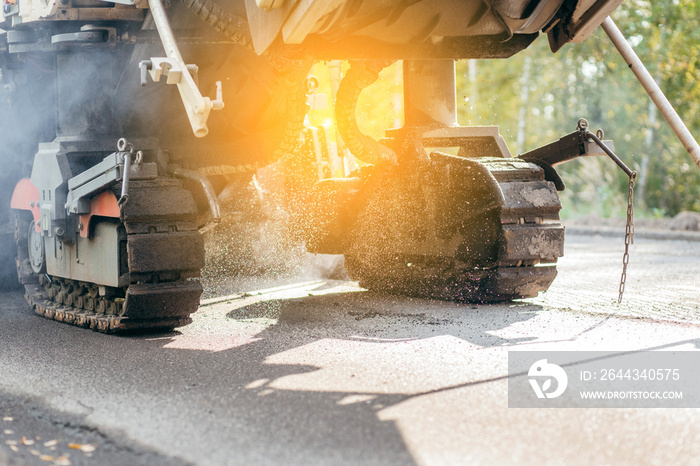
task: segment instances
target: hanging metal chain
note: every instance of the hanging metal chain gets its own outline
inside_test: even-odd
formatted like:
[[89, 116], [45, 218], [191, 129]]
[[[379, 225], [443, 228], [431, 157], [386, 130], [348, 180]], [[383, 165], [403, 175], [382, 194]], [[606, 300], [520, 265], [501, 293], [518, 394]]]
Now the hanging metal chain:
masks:
[[583, 118], [578, 121], [578, 129], [586, 139], [591, 139], [629, 176], [628, 200], [627, 215], [625, 235], [625, 249], [623, 257], [623, 268], [621, 276], [619, 288], [618, 303], [621, 303], [625, 287], [627, 276], [627, 268], [629, 261], [629, 246], [633, 243], [634, 237], [633, 201], [635, 181], [637, 176], [637, 172], [632, 170], [623, 163], [602, 141], [604, 135], [601, 129], [595, 135], [588, 130], [588, 122]]
[[625, 235], [625, 249], [623, 257], [623, 268], [621, 276], [619, 288], [618, 303], [621, 303], [625, 287], [627, 275], [626, 273], [629, 260], [629, 247], [634, 241], [634, 210], [633, 205], [634, 189], [637, 172], [632, 172], [632, 174], [629, 178], [628, 197], [627, 217]]

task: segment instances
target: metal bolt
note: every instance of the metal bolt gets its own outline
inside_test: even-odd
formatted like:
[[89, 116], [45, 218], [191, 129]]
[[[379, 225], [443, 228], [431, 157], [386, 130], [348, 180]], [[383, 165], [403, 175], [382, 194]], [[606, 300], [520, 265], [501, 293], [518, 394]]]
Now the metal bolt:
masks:
[[117, 147], [118, 151], [123, 152], [127, 149], [128, 143], [126, 139], [124, 138], [120, 138], [117, 143]]

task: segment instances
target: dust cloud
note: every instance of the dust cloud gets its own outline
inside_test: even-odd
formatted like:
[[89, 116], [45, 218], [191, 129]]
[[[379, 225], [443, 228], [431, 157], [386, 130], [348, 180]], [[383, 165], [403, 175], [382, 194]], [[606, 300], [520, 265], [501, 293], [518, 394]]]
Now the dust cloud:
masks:
[[206, 263], [202, 273], [202, 278], [208, 286], [216, 286], [217, 281], [227, 277], [264, 277], [274, 279], [347, 279], [342, 255], [308, 254], [304, 243], [302, 222], [304, 213], [299, 209], [298, 196], [289, 193], [285, 187], [287, 180], [278, 165], [259, 170], [256, 176], [229, 184], [219, 195], [222, 214], [221, 224], [205, 234]]
[[54, 139], [54, 105], [55, 93], [53, 60], [49, 57], [44, 59], [33, 57], [22, 58], [6, 53], [6, 45], [0, 43], [0, 288], [17, 286], [17, 282], [14, 261], [14, 230], [13, 219], [10, 209], [10, 201], [13, 189], [19, 179], [30, 175], [33, 157], [37, 149], [37, 141]]
[[[19, 179], [31, 175], [32, 164], [39, 142], [51, 142], [57, 137], [99, 138], [120, 136], [123, 131], [143, 137], [152, 127], [138, 125], [143, 119], [129, 117], [129, 113], [139, 106], [134, 89], [138, 89], [138, 68], [134, 66], [133, 76], [115, 68], [130, 63], [126, 52], [118, 57], [95, 52], [47, 54], [42, 58], [28, 54], [9, 54], [0, 42], [0, 288], [16, 284], [13, 216], [9, 206], [13, 189]], [[300, 277], [309, 278], [345, 278], [342, 256], [313, 255], [306, 252], [299, 230], [299, 213], [294, 204], [299, 204], [299, 197], [288, 197], [288, 191], [280, 187], [286, 183], [285, 177], [274, 168], [259, 171], [257, 185], [252, 178], [243, 183], [233, 183], [221, 195], [223, 218], [219, 227], [205, 236], [207, 252], [206, 265], [202, 275], [205, 280], [231, 276]], [[162, 89], [151, 86], [154, 92]], [[57, 65], [62, 72], [57, 74]]]

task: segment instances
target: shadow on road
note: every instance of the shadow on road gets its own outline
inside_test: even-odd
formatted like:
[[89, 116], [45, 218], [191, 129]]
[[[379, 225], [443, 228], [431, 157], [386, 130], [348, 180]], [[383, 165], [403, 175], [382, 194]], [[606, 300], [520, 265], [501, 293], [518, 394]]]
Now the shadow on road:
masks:
[[[337, 282], [321, 282], [305, 288], [265, 293], [246, 293], [200, 308], [192, 325], [172, 334], [123, 337], [106, 336], [35, 317], [14, 294], [0, 294], [0, 342], [23, 360], [16, 370], [5, 371], [19, 384], [43, 377], [48, 365], [63, 378], [44, 378], [36, 390], [74, 398], [95, 411], [108, 410], [116, 429], [185, 458], [201, 458], [202, 464], [280, 463], [291, 464], [416, 464], [416, 458], [397, 424], [381, 414], [383, 410], [418, 397], [504, 379], [503, 368], [490, 368], [493, 378], [468, 363], [474, 352], [496, 347], [527, 345], [539, 336], [505, 337], [501, 330], [533, 318], [547, 309], [526, 302], [503, 305], [475, 305], [383, 296], [348, 289]], [[451, 360], [460, 370], [441, 379], [430, 378], [436, 371], [448, 368]], [[432, 367], [429, 358], [440, 358], [442, 350], [450, 352]], [[165, 429], [167, 440], [151, 429]], [[403, 377], [408, 385], [405, 389], [396, 381]], [[465, 400], [466, 406], [480, 401]], [[466, 391], [464, 397], [479, 396]], [[405, 368], [415, 369], [406, 376]]]
[[[143, 353], [153, 360], [165, 358], [184, 368], [192, 368], [186, 377], [167, 381], [191, 393], [200, 392], [203, 397], [216, 400], [209, 408], [228, 415], [236, 427], [231, 439], [237, 447], [257, 451], [271, 461], [378, 464], [413, 464], [414, 459], [395, 423], [390, 420], [381, 420], [380, 411], [418, 396], [450, 388], [446, 386], [433, 387], [426, 391], [419, 376], [411, 383], [416, 387], [402, 393], [383, 389], [381, 379], [373, 387], [357, 390], [352, 369], [333, 367], [333, 372], [345, 380], [333, 380], [327, 385], [313, 383], [306, 389], [284, 387], [284, 381], [325, 369], [312, 361], [303, 365], [303, 356], [290, 356], [300, 363], [280, 364], [274, 356], [304, 348], [308, 351], [340, 351], [333, 343], [324, 348], [324, 342], [338, 340], [376, 346], [375, 351], [382, 352], [403, 342], [450, 337], [463, 340], [465, 348], [511, 346], [528, 343], [537, 337], [504, 338], [495, 334], [498, 330], [534, 317], [542, 308], [525, 303], [495, 306], [447, 303], [436, 301], [382, 296], [367, 292], [334, 292], [337, 282], [313, 286], [312, 296], [276, 298], [274, 293], [257, 298], [243, 297], [211, 309], [203, 307], [199, 314], [219, 314], [231, 324], [242, 326], [268, 322], [262, 330], [247, 337], [230, 340], [231, 349], [209, 351], [204, 343], [200, 349], [190, 339], [207, 338], [196, 330], [192, 336], [187, 328], [182, 333], [156, 338], [144, 336], [138, 338]], [[395, 366], [384, 373], [387, 378], [398, 377], [402, 368], [410, 364], [411, 355], [399, 355]], [[337, 364], [341, 365], [353, 355], [338, 354]], [[372, 356], [361, 353], [367, 364], [373, 365]], [[352, 351], [353, 344], [343, 345], [341, 351]], [[324, 357], [325, 364], [334, 365], [333, 357]], [[195, 327], [206, 317], [195, 320]]]

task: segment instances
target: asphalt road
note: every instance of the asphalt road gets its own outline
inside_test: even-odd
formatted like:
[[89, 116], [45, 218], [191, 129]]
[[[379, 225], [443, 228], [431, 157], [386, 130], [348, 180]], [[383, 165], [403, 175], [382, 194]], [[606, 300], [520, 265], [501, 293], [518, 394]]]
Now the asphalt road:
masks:
[[509, 409], [507, 403], [508, 351], [549, 350], [700, 350], [700, 300], [697, 277], [700, 273], [700, 242], [640, 240], [633, 246], [624, 304], [616, 304], [622, 249], [621, 239], [571, 235], [553, 287], [541, 297], [517, 303], [479, 306], [383, 296], [363, 291], [353, 283], [312, 278], [281, 280], [224, 280], [211, 284], [208, 295], [220, 297], [203, 305], [192, 324], [173, 334], [124, 337], [108, 336], [45, 320], [32, 314], [19, 293], [0, 293], [0, 464], [364, 464], [697, 464], [700, 456], [700, 409]]

